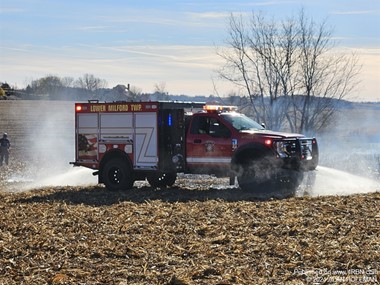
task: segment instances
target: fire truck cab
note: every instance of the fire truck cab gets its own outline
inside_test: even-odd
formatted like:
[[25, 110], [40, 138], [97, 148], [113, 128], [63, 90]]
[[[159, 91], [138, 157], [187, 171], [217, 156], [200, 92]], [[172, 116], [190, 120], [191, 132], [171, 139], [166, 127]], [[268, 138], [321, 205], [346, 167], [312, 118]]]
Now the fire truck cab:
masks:
[[230, 184], [234, 183], [236, 177], [241, 188], [246, 189], [254, 188], [265, 180], [276, 179], [286, 181], [292, 175], [315, 169], [318, 163], [318, 146], [315, 138], [306, 138], [302, 135], [275, 132], [266, 130], [260, 125], [244, 115], [236, 112], [236, 108], [229, 106], [208, 105], [204, 103], [184, 102], [123, 102], [101, 103], [97, 101], [91, 101], [87, 103], [75, 103], [75, 160], [72, 164], [93, 169], [98, 176], [98, 183], [104, 183], [109, 190], [129, 189], [136, 180], [146, 180], [154, 187], [172, 186], [176, 182], [177, 173], [203, 173], [230, 177]]

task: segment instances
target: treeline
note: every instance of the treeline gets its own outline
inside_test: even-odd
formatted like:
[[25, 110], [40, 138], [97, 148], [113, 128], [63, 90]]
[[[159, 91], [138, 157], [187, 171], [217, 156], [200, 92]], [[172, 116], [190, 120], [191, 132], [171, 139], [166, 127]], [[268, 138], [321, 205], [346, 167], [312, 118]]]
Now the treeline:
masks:
[[[330, 112], [331, 110], [360, 108], [376, 110], [380, 109], [380, 103], [354, 103], [338, 98], [322, 97], [314, 96], [311, 98], [305, 95], [287, 96], [283, 95], [277, 97], [274, 102], [269, 96], [264, 98], [260, 97], [256, 97], [244, 96], [232, 93], [224, 97], [215, 96], [211, 95], [207, 96], [172, 95], [167, 92], [164, 83], [157, 84], [153, 93], [143, 93], [141, 88], [134, 86], [119, 84], [111, 88], [107, 88], [108, 83], [103, 79], [98, 78], [90, 74], [85, 74], [83, 77], [76, 79], [66, 77], [62, 78], [57, 76], [49, 75], [39, 79], [31, 81], [26, 88], [22, 89], [15, 88], [6, 83], [0, 83], [0, 99], [23, 100], [50, 100], [81, 101], [96, 100], [108, 102], [117, 101], [154, 101], [158, 100], [181, 101], [204, 102], [210, 102], [227, 105], [234, 105], [239, 107], [240, 112], [244, 113], [261, 123], [266, 123], [268, 128], [276, 130], [288, 130], [293, 131], [292, 126], [286, 123], [287, 121], [283, 120], [281, 126], [274, 126], [274, 123], [268, 125], [262, 118], [261, 115], [267, 112], [265, 106], [271, 105], [275, 110], [280, 110], [287, 106], [290, 106], [301, 111], [307, 100], [312, 111]], [[328, 127], [331, 121], [325, 121], [318, 119], [313, 119], [310, 124], [313, 132], [319, 132]]]
[[118, 85], [111, 89], [107, 88], [108, 84], [106, 80], [96, 77], [91, 74], [84, 74], [82, 77], [75, 79], [71, 77], [61, 77], [54, 75], [49, 75], [39, 79], [30, 82], [25, 89], [12, 88], [6, 83], [1, 84], [3, 98], [12, 99], [37, 100], [72, 100], [76, 101], [97, 99], [102, 100], [127, 100], [130, 95], [125, 85]]
[[48, 75], [42, 78], [32, 81], [23, 89], [12, 87], [7, 83], [0, 83], [0, 100], [10, 99], [15, 100], [19, 99], [26, 100], [54, 100], [77, 101], [97, 100], [110, 102], [111, 101], [136, 101], [159, 100], [194, 101], [206, 102], [217, 101], [222, 103], [222, 99], [211, 95], [207, 96], [170, 95], [166, 90], [164, 83], [156, 84], [153, 93], [144, 93], [141, 88], [134, 86], [119, 84], [113, 87], [109, 88], [106, 80], [97, 77], [91, 74], [85, 74], [77, 79], [70, 77], [61, 77], [54, 75]]

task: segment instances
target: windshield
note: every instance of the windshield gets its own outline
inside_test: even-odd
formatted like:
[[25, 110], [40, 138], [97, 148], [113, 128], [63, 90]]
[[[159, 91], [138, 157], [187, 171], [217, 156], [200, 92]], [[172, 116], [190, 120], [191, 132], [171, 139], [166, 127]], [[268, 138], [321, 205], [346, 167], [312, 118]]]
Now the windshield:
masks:
[[221, 115], [226, 121], [230, 122], [235, 129], [239, 131], [246, 130], [264, 130], [263, 126], [262, 126], [255, 121], [244, 115], [239, 113], [226, 113]]

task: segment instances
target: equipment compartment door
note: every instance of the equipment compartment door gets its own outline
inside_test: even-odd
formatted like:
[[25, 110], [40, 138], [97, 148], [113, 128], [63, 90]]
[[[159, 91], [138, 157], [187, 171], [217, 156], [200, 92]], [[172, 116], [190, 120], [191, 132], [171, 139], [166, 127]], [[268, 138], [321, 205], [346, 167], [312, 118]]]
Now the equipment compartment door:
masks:
[[152, 169], [157, 168], [158, 158], [158, 154], [157, 147], [158, 149], [157, 138], [157, 113], [153, 112], [143, 112], [134, 114], [135, 118], [135, 135], [134, 143], [135, 155], [135, 163], [134, 161], [135, 168], [143, 169], [145, 168]]
[[92, 161], [96, 161], [98, 158], [98, 114], [77, 114], [77, 132], [76, 137], [77, 135], [76, 141], [77, 147], [76, 160], [86, 161], [87, 160]]

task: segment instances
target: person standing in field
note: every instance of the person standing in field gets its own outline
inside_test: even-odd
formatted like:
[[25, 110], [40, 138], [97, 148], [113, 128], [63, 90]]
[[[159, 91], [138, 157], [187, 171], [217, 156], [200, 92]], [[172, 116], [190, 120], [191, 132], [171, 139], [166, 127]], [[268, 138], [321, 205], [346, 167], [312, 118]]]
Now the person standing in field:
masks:
[[9, 161], [9, 156], [10, 142], [7, 136], [7, 133], [4, 133], [2, 138], [0, 140], [0, 166], [4, 165], [3, 164], [4, 159], [7, 166]]

